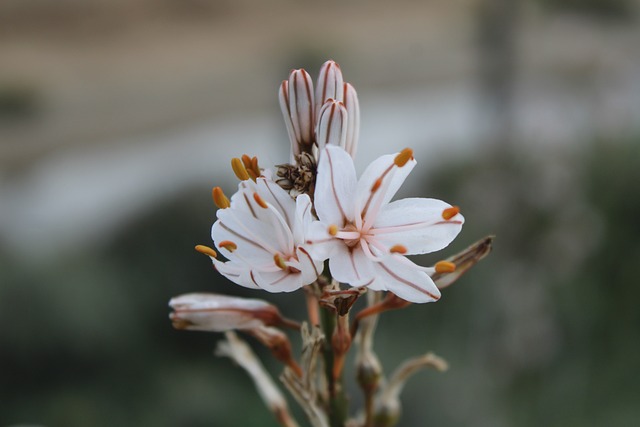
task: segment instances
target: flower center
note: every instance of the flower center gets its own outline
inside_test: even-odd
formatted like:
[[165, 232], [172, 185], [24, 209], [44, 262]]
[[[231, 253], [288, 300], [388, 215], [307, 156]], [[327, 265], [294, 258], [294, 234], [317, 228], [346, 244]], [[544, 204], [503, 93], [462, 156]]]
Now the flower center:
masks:
[[343, 229], [343, 231], [348, 232], [351, 234], [356, 233], [358, 233], [359, 236], [356, 238], [350, 238], [344, 239], [345, 244], [350, 248], [355, 246], [359, 243], [363, 236], [362, 235], [362, 231], [357, 228], [354, 224], [350, 223], [348, 223]]

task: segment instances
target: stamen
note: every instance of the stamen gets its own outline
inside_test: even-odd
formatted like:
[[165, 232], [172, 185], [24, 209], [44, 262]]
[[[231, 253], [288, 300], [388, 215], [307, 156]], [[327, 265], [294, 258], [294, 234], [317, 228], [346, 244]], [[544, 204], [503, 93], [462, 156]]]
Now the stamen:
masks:
[[264, 200], [258, 193], [254, 193], [253, 196], [254, 199], [259, 206], [265, 209], [268, 209], [268, 205]]
[[286, 266], [284, 259], [279, 255], [281, 254], [276, 253], [273, 258], [276, 265], [277, 266], [281, 269], [283, 270], [287, 270], [287, 264]]
[[250, 177], [242, 161], [238, 158], [232, 158], [231, 163], [232, 169], [235, 174], [241, 181], [245, 181], [249, 179]]
[[218, 246], [223, 248], [229, 251], [229, 252], [233, 252], [237, 249], [237, 245], [233, 242], [228, 240], [226, 240], [219, 243]]
[[407, 252], [407, 248], [403, 245], [399, 244], [393, 246], [389, 249], [390, 253], [395, 253], [404, 254]]
[[435, 264], [435, 269], [436, 273], [442, 274], [443, 273], [451, 273], [455, 271], [456, 270], [456, 266], [453, 262], [445, 261], [440, 261]]
[[247, 172], [250, 178], [255, 182], [257, 180], [258, 176], [252, 169], [247, 169]]
[[220, 187], [215, 187], [212, 191], [212, 195], [214, 202], [218, 208], [223, 209], [229, 208], [230, 206], [230, 202]]
[[403, 167], [409, 160], [413, 159], [413, 153], [412, 149], [408, 148], [405, 148], [396, 156], [394, 160], [394, 164], [399, 167]]
[[455, 216], [460, 212], [460, 208], [457, 206], [453, 206], [443, 210], [442, 215], [443, 219], [447, 220], [447, 221], [454, 217]]
[[258, 164], [258, 160], [256, 156], [254, 156], [251, 160], [251, 169], [259, 175], [259, 173], [260, 169]]
[[246, 169], [251, 169], [252, 165], [251, 164], [251, 156], [250, 158], [247, 154], [243, 154], [241, 157], [242, 162]]
[[196, 251], [205, 255], [215, 258], [217, 258], [217, 254], [215, 250], [207, 246], [203, 245], [196, 245], [195, 248]]
[[383, 181], [382, 178], [383, 177], [379, 177], [374, 183], [371, 189], [371, 193], [375, 193], [381, 186]]
[[337, 225], [333, 224], [331, 225], [330, 225], [328, 229], [328, 233], [333, 236], [334, 236], [338, 233], [338, 229]]

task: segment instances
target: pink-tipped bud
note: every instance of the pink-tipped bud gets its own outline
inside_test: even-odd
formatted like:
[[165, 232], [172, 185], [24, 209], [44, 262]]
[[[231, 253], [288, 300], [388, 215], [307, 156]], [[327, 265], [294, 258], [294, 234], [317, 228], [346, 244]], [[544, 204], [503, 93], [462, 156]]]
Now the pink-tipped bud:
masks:
[[289, 95], [289, 110], [291, 115], [291, 119], [296, 140], [299, 144], [308, 145], [312, 144], [314, 140], [314, 105], [313, 84], [310, 75], [303, 69], [294, 70], [290, 73], [288, 85]]
[[262, 300], [241, 298], [209, 293], [191, 293], [172, 298], [168, 304], [174, 311], [169, 315], [175, 329], [182, 329], [219, 332], [234, 330], [244, 330], [253, 329], [265, 326], [279, 325], [283, 324], [283, 318], [276, 307]]
[[338, 101], [343, 101], [343, 78], [342, 73], [338, 64], [331, 59], [323, 64], [320, 70], [317, 84], [315, 100], [317, 117], [319, 117], [319, 113], [322, 106], [330, 99]]
[[359, 101], [355, 90], [351, 84], [345, 82], [343, 91], [344, 95], [343, 102], [348, 114], [347, 115], [347, 131], [346, 138], [345, 149], [354, 159], [356, 154], [359, 135], [360, 119]]
[[316, 132], [318, 148], [320, 152], [327, 144], [336, 145], [345, 148], [347, 133], [347, 127], [348, 113], [343, 103], [329, 98], [322, 107], [319, 114]]

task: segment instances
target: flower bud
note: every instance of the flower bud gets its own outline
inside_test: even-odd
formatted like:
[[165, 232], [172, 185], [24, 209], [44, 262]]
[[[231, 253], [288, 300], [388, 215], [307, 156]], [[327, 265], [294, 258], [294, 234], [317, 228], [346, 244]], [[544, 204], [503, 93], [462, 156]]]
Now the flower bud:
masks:
[[[296, 142], [300, 145], [304, 146], [308, 146], [312, 144], [314, 140], [314, 121], [313, 98], [313, 83], [309, 74], [303, 69], [293, 70], [289, 76], [289, 81], [286, 87], [286, 93], [282, 94], [281, 98], [288, 98], [289, 105], [287, 111], [291, 120], [291, 124]], [[284, 92], [282, 86], [280, 92]], [[294, 154], [300, 154], [298, 153], [293, 150]], [[285, 109], [282, 107], [283, 113]], [[281, 106], [283, 101], [281, 100]]]
[[298, 142], [296, 138], [294, 129], [289, 108], [289, 82], [286, 80], [282, 82], [279, 91], [279, 102], [285, 123], [287, 131], [291, 144], [291, 159], [293, 160], [296, 156], [300, 154], [300, 147]]
[[338, 64], [332, 60], [328, 60], [321, 66], [316, 89], [315, 102], [316, 114], [319, 119], [319, 110], [329, 99], [333, 99], [337, 101], [343, 101], [343, 78], [342, 73]]
[[279, 325], [286, 323], [276, 307], [262, 300], [241, 298], [209, 293], [191, 293], [172, 298], [168, 304], [174, 311], [169, 315], [175, 329], [182, 329], [221, 332], [238, 329], [243, 330], [259, 328], [265, 326]]
[[345, 149], [354, 159], [356, 153], [359, 135], [360, 118], [359, 101], [354, 87], [348, 83], [344, 83], [343, 98], [343, 102], [347, 112], [347, 124]]
[[347, 137], [347, 125], [348, 113], [343, 103], [334, 99], [330, 99], [325, 102], [320, 111], [316, 132], [318, 149], [320, 153], [327, 144], [336, 145], [345, 148]]

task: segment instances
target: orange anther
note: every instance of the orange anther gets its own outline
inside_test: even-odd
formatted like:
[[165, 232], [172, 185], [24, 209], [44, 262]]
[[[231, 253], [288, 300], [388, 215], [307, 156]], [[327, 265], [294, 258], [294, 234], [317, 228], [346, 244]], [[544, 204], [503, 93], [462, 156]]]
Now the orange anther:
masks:
[[238, 178], [242, 181], [248, 180], [250, 177], [248, 174], [246, 169], [242, 161], [238, 158], [233, 158], [231, 161], [231, 166], [233, 171]]
[[460, 208], [457, 206], [453, 206], [443, 210], [442, 215], [443, 219], [448, 220], [449, 220], [455, 216], [460, 212]]
[[407, 249], [404, 245], [399, 244], [392, 246], [390, 249], [390, 253], [394, 253], [405, 254], [407, 251]]
[[258, 193], [254, 193], [253, 196], [254, 199], [259, 206], [265, 209], [269, 208], [268, 207], [268, 205], [264, 200]]
[[244, 165], [246, 169], [251, 169], [251, 156], [250, 158], [247, 154], [243, 154], [241, 158], [242, 162]]
[[435, 269], [436, 273], [442, 274], [443, 273], [451, 273], [455, 271], [457, 266], [453, 263], [448, 261], [440, 261], [435, 264]]
[[211, 248], [207, 246], [201, 245], [195, 245], [195, 250], [205, 255], [215, 258], [217, 258], [217, 254], [214, 249]]
[[338, 231], [338, 227], [334, 224], [333, 224], [328, 227], [328, 231], [330, 235], [334, 236], [336, 235]]
[[212, 195], [214, 202], [218, 208], [223, 209], [229, 208], [230, 206], [230, 202], [220, 187], [214, 187], [212, 191]]
[[236, 250], [237, 249], [237, 245], [234, 242], [226, 240], [219, 243], [218, 246], [227, 250], [230, 252], [232, 252]]
[[413, 153], [412, 149], [408, 148], [405, 148], [396, 156], [394, 160], [394, 164], [399, 167], [403, 167], [409, 160], [413, 159]]
[[285, 270], [287, 269], [287, 264], [286, 266], [284, 259], [279, 255], [281, 254], [276, 253], [273, 258], [275, 263], [280, 269]]

